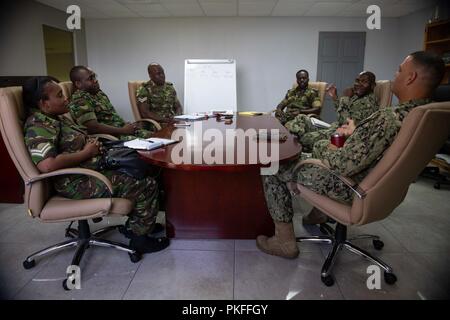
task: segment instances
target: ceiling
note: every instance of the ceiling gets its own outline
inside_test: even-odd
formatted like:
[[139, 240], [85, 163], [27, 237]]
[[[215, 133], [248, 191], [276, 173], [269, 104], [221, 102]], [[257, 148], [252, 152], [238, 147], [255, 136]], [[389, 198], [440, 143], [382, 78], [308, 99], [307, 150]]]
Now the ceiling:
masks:
[[153, 18], [174, 17], [233, 17], [240, 16], [251, 17], [298, 16], [328, 16], [351, 17], [367, 17], [366, 9], [370, 5], [375, 4], [381, 6], [381, 17], [401, 17], [433, 5], [436, 1], [424, 0], [94, 0], [36, 0], [36, 1], [64, 11], [70, 5], [75, 4], [80, 6], [82, 17], [88, 19], [129, 18], [149, 17]]

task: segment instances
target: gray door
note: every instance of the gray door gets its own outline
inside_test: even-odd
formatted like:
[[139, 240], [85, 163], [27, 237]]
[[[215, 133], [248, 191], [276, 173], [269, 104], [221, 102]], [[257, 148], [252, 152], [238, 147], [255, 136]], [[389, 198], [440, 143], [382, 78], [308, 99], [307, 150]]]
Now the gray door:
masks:
[[[318, 57], [317, 80], [335, 84], [337, 88], [339, 97], [343, 89], [352, 85], [356, 76], [363, 70], [364, 63], [365, 41], [366, 32], [319, 32], [319, 48]], [[336, 120], [336, 113], [331, 99], [326, 95], [324, 107], [322, 111], [321, 116], [324, 121], [331, 122]]]

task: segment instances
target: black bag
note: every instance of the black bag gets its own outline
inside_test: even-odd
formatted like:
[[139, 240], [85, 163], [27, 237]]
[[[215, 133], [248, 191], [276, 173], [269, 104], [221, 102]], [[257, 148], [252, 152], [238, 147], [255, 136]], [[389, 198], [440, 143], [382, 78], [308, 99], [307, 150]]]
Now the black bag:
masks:
[[140, 158], [136, 150], [124, 147], [113, 147], [104, 153], [100, 162], [100, 170], [108, 169], [118, 171], [122, 173], [126, 174], [136, 179], [142, 179], [146, 176], [148, 168], [147, 163]]

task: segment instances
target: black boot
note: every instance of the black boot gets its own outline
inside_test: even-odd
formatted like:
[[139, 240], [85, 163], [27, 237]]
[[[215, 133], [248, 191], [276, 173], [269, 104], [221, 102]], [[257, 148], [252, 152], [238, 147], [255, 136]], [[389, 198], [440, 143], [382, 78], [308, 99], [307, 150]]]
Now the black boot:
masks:
[[138, 236], [132, 233], [130, 237], [130, 241], [129, 245], [131, 249], [135, 250], [140, 253], [144, 254], [145, 253], [150, 253], [160, 251], [168, 247], [170, 243], [169, 239], [165, 237], [156, 238], [152, 238], [146, 235], [142, 235]]
[[[165, 228], [162, 224], [158, 223], [154, 223], [148, 234], [148, 236], [151, 236], [156, 235], [164, 231], [165, 229]], [[132, 231], [128, 228], [128, 224], [126, 222], [125, 225], [122, 229], [122, 226], [119, 230], [120, 233], [124, 234], [125, 237], [129, 239], [131, 239], [132, 234], [133, 235]]]

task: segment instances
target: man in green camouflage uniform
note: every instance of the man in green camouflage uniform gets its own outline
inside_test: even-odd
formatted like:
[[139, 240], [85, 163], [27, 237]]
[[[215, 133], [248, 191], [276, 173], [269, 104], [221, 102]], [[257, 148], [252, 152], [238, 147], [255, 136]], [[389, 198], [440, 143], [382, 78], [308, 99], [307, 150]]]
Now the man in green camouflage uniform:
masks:
[[136, 92], [136, 97], [139, 110], [142, 117], [145, 118], [152, 119], [163, 124], [164, 125], [173, 120], [173, 117], [182, 113], [182, 108], [172, 83], [165, 81], [165, 76], [164, 69], [158, 64], [153, 63], [148, 66], [148, 72], [150, 80], [139, 87]]
[[[443, 61], [439, 57], [423, 52], [417, 52], [410, 55], [404, 60], [395, 76], [392, 89], [400, 102], [396, 109], [387, 108], [381, 109], [355, 126], [353, 120], [339, 129], [341, 133], [348, 137], [343, 147], [338, 148], [330, 144], [329, 139], [318, 141], [313, 148], [312, 157], [329, 167], [334, 172], [360, 183], [382, 157], [385, 150], [390, 146], [401, 126], [402, 121], [411, 109], [417, 106], [429, 103], [429, 97], [442, 79], [445, 69]], [[292, 222], [293, 214], [291, 195], [287, 186], [288, 182], [300, 183], [317, 193], [324, 195], [343, 203], [350, 204], [353, 200], [353, 194], [349, 188], [320, 165], [307, 164], [299, 165], [299, 161], [294, 161], [286, 165], [280, 166], [279, 172], [272, 176], [263, 176], [263, 183], [267, 206], [275, 224], [275, 235], [269, 238], [262, 235], [258, 236], [256, 240], [258, 248], [263, 252], [288, 258], [295, 258], [299, 254]], [[307, 158], [303, 154], [299, 160]]]
[[377, 101], [373, 91], [376, 85], [375, 76], [372, 72], [365, 71], [359, 74], [354, 83], [353, 88], [349, 88], [344, 91], [344, 96], [338, 99], [336, 93], [336, 86], [331, 86], [326, 90], [334, 101], [336, 110], [338, 117], [337, 121], [333, 122], [329, 128], [321, 129], [312, 124], [311, 118], [306, 115], [300, 114], [294, 119], [285, 124], [286, 128], [292, 133], [296, 135], [302, 145], [303, 152], [311, 152], [314, 143], [320, 140], [330, 138], [337, 128], [346, 123], [349, 118], [354, 120], [356, 125], [361, 121], [368, 117], [379, 109]]
[[[65, 117], [55, 118], [50, 117], [40, 112], [34, 112], [27, 120], [25, 124], [25, 142], [33, 161], [36, 165], [49, 157], [55, 157], [60, 153], [74, 153], [82, 150], [89, 139], [82, 129]], [[105, 170], [100, 172], [111, 181], [113, 188], [113, 196], [126, 198], [135, 202], [134, 210], [130, 213], [127, 226], [135, 235], [144, 235], [150, 233], [158, 212], [158, 188], [154, 179], [150, 177], [138, 180], [116, 171]], [[55, 190], [64, 197], [75, 199], [97, 198], [109, 196], [107, 187], [100, 181], [92, 176], [80, 175], [64, 175], [53, 178]], [[80, 167], [99, 171], [99, 167], [100, 155], [80, 164]]]
[[294, 119], [298, 115], [301, 113], [305, 113], [312, 112], [311, 108], [321, 108], [321, 102], [318, 94], [318, 90], [308, 87], [309, 79], [309, 73], [305, 70], [299, 70], [296, 75], [297, 82], [298, 86], [289, 90], [288, 91], [285, 97], [279, 104], [275, 112], [275, 116], [283, 125], [287, 122]]
[[135, 124], [127, 124], [118, 114], [112, 105], [109, 99], [103, 91], [101, 91], [95, 74], [92, 70], [83, 66], [77, 66], [71, 69], [70, 75], [75, 91], [70, 98], [69, 107], [71, 116], [78, 125], [86, 127], [90, 134], [98, 133], [99, 134], [110, 134], [115, 136], [122, 140], [129, 140], [137, 137], [142, 138], [149, 138], [155, 130], [145, 129]]

